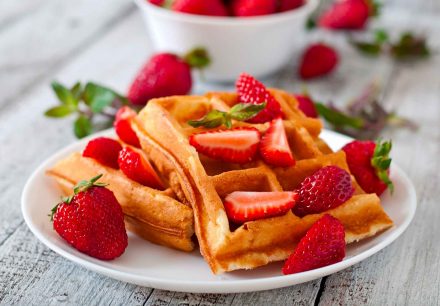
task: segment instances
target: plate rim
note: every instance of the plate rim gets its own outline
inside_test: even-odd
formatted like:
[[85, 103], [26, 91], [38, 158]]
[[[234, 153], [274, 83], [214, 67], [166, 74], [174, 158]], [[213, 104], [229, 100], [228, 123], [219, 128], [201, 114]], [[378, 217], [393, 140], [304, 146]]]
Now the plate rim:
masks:
[[[394, 232], [384, 240], [354, 256], [335, 264], [312, 270], [290, 275], [280, 275], [253, 279], [227, 280], [221, 279], [214, 281], [171, 280], [153, 276], [138, 275], [116, 270], [77, 256], [63, 249], [50, 241], [32, 220], [27, 209], [27, 204], [31, 187], [37, 176], [79, 144], [100, 136], [109, 136], [114, 135], [113, 129], [108, 129], [76, 141], [58, 150], [43, 161], [32, 173], [28, 178], [22, 192], [21, 199], [21, 209], [23, 217], [29, 229], [41, 242], [53, 251], [65, 258], [87, 269], [106, 276], [133, 284], [165, 290], [196, 293], [231, 293], [250, 292], [280, 288], [294, 285], [306, 282], [335, 273], [356, 264], [380, 251], [395, 241], [408, 227], [415, 215], [417, 207], [417, 197], [414, 185], [406, 174], [395, 162], [392, 166], [393, 172], [403, 181], [405, 186], [409, 186], [408, 191], [410, 204], [408, 214], [403, 223], [397, 228], [393, 226]], [[330, 130], [323, 129], [321, 136], [332, 135], [348, 141], [353, 140], [350, 137]]]

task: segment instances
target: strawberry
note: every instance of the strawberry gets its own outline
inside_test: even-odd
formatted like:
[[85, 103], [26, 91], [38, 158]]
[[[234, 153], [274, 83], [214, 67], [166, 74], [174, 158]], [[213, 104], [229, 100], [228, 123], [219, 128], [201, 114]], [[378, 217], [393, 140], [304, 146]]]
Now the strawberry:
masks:
[[117, 163], [119, 153], [122, 149], [122, 146], [116, 140], [104, 137], [98, 137], [88, 142], [88, 143], [82, 154], [85, 157], [93, 158], [100, 163], [104, 165], [115, 169], [119, 169], [118, 162]]
[[298, 201], [293, 211], [297, 216], [302, 217], [309, 214], [320, 213], [339, 206], [351, 198], [354, 192], [354, 188], [351, 181], [351, 176], [347, 171], [335, 166], [327, 166], [320, 169], [310, 176], [305, 179], [296, 190], [299, 195]]
[[130, 145], [140, 148], [140, 144], [139, 139], [133, 129], [132, 129], [130, 121], [136, 116], [136, 112], [127, 106], [123, 106], [117, 111], [115, 120], [113, 124], [117, 135], [122, 141]]
[[323, 267], [342, 261], [345, 256], [345, 250], [346, 248], [344, 226], [339, 220], [327, 214], [326, 214], [313, 224], [304, 237], [300, 241], [294, 252], [289, 257], [286, 261], [282, 269], [283, 274], [287, 275], [288, 274], [298, 273]]
[[237, 80], [236, 84], [236, 88], [239, 98], [240, 102], [247, 104], [260, 104], [266, 102], [266, 108], [261, 111], [255, 116], [248, 120], [248, 122], [257, 123], [262, 123], [270, 121], [277, 117], [282, 116], [282, 112], [279, 104], [262, 83], [257, 80], [253, 77], [245, 73], [242, 73]]
[[172, 10], [185, 13], [201, 15], [216, 16], [227, 16], [228, 14], [227, 10], [225, 6], [221, 0], [175, 0], [171, 7]]
[[302, 6], [304, 4], [304, 0], [280, 0], [279, 9], [282, 12], [292, 10]]
[[226, 196], [224, 206], [229, 219], [233, 222], [239, 223], [283, 215], [287, 213], [295, 204], [298, 195], [294, 192], [260, 192], [236, 191]]
[[127, 177], [141, 184], [152, 188], [157, 189], [163, 190], [163, 185], [161, 180], [152, 166], [147, 159], [143, 157], [140, 153], [129, 147], [125, 147], [119, 154], [118, 162], [121, 170]]
[[286, 135], [282, 118], [277, 118], [272, 121], [269, 128], [263, 136], [259, 147], [261, 156], [265, 162], [271, 165], [283, 167], [295, 166], [295, 160], [292, 154]]
[[51, 218], [55, 231], [70, 244], [81, 252], [96, 258], [106, 260], [111, 260], [123, 254], [127, 246], [127, 234], [125, 229], [123, 212], [114, 194], [101, 183], [95, 183], [103, 175], [99, 175], [88, 181], [81, 181], [74, 189], [74, 195], [64, 198], [62, 202], [55, 206], [52, 210]]
[[341, 148], [346, 154], [347, 162], [351, 172], [355, 177], [362, 189], [368, 193], [376, 193], [379, 197], [389, 186], [391, 191], [393, 191], [393, 184], [389, 177], [389, 169], [391, 162], [389, 156], [392, 146], [391, 142], [383, 142], [379, 141], [377, 144], [372, 141], [361, 141], [355, 140]]
[[300, 95], [296, 94], [294, 95], [298, 102], [298, 106], [301, 111], [308, 117], [314, 118], [318, 118], [318, 113], [315, 106], [314, 101], [307, 95]]
[[249, 127], [241, 127], [233, 129], [225, 130], [209, 131], [191, 135], [188, 142], [199, 152], [211, 158], [233, 163], [246, 163], [252, 161], [255, 157], [260, 139], [260, 133], [257, 129]]
[[162, 6], [164, 4], [165, 0], [149, 0], [147, 1], [157, 6]]
[[320, 16], [318, 22], [319, 26], [326, 28], [333, 29], [360, 29], [364, 28], [368, 20], [370, 13], [370, 7], [366, 0], [343, 0], [334, 2], [333, 5]]
[[233, 0], [231, 6], [233, 15], [243, 17], [258, 16], [263, 15], [267, 15], [276, 13], [277, 7], [277, 0]]
[[310, 45], [304, 52], [300, 65], [299, 72], [301, 78], [305, 79], [309, 79], [325, 75], [329, 73], [334, 70], [337, 65], [339, 60], [337, 52], [331, 47], [325, 44], [320, 43]]
[[133, 104], [144, 105], [151, 99], [165, 96], [176, 95], [183, 95], [188, 94], [192, 86], [191, 70], [189, 65], [180, 58], [173, 54], [167, 53], [161, 53], [153, 56], [139, 71], [129, 89], [127, 97]]

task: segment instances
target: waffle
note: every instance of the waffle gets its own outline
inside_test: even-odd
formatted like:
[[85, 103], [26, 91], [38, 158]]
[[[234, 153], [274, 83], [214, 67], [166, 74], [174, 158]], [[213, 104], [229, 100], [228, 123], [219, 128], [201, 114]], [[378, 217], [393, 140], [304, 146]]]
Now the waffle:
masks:
[[109, 184], [107, 188], [111, 189], [121, 205], [123, 211], [127, 229], [154, 243], [185, 251], [190, 251], [194, 249], [193, 235], [194, 231], [193, 213], [190, 205], [180, 202], [175, 193], [169, 188], [163, 191], [152, 189], [129, 179], [119, 170], [104, 166], [90, 158], [84, 157], [77, 151], [59, 162], [46, 173], [55, 178], [58, 184], [66, 195], [72, 194], [73, 186], [82, 180], [87, 179], [103, 173], [101, 181]]
[[[267, 165], [261, 161], [257, 161], [242, 165], [214, 160], [200, 154], [189, 144], [188, 138], [191, 134], [206, 131], [206, 128], [194, 128], [186, 124], [188, 120], [200, 118], [213, 109], [226, 111], [238, 101], [235, 93], [209, 93], [204, 96], [177, 96], [151, 100], [135, 119], [132, 124], [140, 139], [143, 150], [147, 152], [163, 174], [169, 178], [170, 186], [179, 196], [184, 197], [193, 208], [196, 234], [202, 254], [215, 274], [238, 269], [251, 269], [271, 262], [285, 259], [294, 249], [296, 245], [313, 223], [324, 214], [314, 214], [299, 218], [290, 211], [282, 216], [247, 222], [235, 229], [229, 222], [223, 204], [224, 197], [234, 191], [271, 191], [294, 190], [306, 176], [327, 165], [335, 165], [348, 170], [344, 151], [334, 153], [319, 136], [323, 124], [319, 120], [308, 118], [298, 109], [296, 100], [290, 95], [279, 90], [270, 90], [281, 106], [285, 116], [284, 125], [291, 149], [297, 161], [296, 166], [289, 168], [278, 168]], [[350, 200], [338, 207], [326, 212], [339, 219], [344, 225], [346, 233], [346, 242], [351, 243], [371, 236], [392, 226], [392, 222], [381, 207], [380, 200], [375, 194], [365, 194], [352, 176], [355, 194]], [[233, 127], [242, 126], [252, 126], [263, 132], [268, 128], [269, 124], [252, 124], [241, 122], [233, 122]]]

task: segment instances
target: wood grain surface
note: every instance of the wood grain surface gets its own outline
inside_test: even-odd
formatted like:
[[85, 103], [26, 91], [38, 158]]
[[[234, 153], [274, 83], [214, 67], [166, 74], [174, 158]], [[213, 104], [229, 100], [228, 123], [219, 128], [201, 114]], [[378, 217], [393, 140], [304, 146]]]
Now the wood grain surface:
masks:
[[[330, 77], [307, 83], [308, 88], [318, 99], [342, 105], [355, 96], [373, 79], [381, 82], [383, 100], [387, 108], [398, 110], [399, 114], [410, 117], [421, 126], [416, 133], [405, 130], [385, 131], [385, 137], [393, 138], [394, 150], [393, 158], [411, 178], [416, 187], [419, 205], [415, 219], [403, 236], [381, 252], [350, 268], [324, 278], [307, 283], [277, 290], [240, 294], [193, 294], [165, 291], [131, 285], [91, 272], [68, 261], [49, 250], [35, 238], [24, 223], [20, 210], [20, 196], [25, 182], [32, 171], [55, 151], [74, 141], [69, 120], [49, 120], [42, 116], [43, 111], [56, 102], [48, 85], [55, 78], [70, 85], [77, 80], [95, 80], [124, 92], [135, 72], [153, 50], [139, 14], [131, 1], [122, 0], [92, 1], [22, 0], [24, 1], [0, 1], [0, 299], [2, 305], [202, 305], [438, 305], [440, 297], [440, 250], [437, 238], [440, 228], [440, 212], [438, 201], [440, 197], [440, 59], [438, 51], [440, 44], [440, 5], [439, 1], [395, 0], [386, 2], [382, 17], [373, 23], [373, 28], [383, 26], [392, 30], [393, 36], [409, 28], [425, 34], [434, 49], [432, 57], [425, 61], [414, 63], [396, 63], [385, 57], [374, 59], [360, 55], [349, 46], [344, 35], [319, 31], [312, 33], [304, 43], [323, 40], [337, 46], [343, 60], [337, 72]], [[264, 81], [272, 86], [298, 92], [303, 84], [295, 77], [296, 61], [294, 57], [287, 68]], [[229, 85], [205, 84], [198, 82], [194, 89], [196, 93], [211, 89], [230, 89]]]

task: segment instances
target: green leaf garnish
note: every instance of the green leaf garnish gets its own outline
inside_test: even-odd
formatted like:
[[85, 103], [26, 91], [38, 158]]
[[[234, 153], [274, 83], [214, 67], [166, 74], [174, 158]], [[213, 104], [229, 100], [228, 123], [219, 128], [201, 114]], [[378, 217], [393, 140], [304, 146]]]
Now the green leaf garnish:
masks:
[[214, 128], [223, 125], [225, 125], [229, 130], [232, 126], [232, 119], [239, 121], [245, 121], [250, 119], [254, 117], [267, 106], [265, 102], [260, 104], [251, 104], [239, 103], [235, 105], [231, 108], [229, 112], [225, 112], [217, 110], [212, 110], [202, 118], [198, 120], [189, 120], [188, 124], [194, 127], [199, 127]]
[[65, 105], [73, 107], [75, 107], [78, 105], [78, 101], [75, 97], [73, 93], [68, 89], [59, 83], [55, 81], [51, 83], [51, 85], [60, 102]]
[[82, 138], [87, 136], [91, 134], [92, 132], [92, 124], [89, 118], [83, 115], [81, 115], [75, 120], [74, 125], [74, 132], [77, 138]]
[[111, 104], [117, 97], [115, 93], [111, 90], [107, 88], [97, 84], [90, 82], [86, 84], [84, 92], [84, 100], [87, 105], [89, 105], [93, 113], [100, 113], [103, 109]]
[[330, 108], [323, 104], [318, 102], [319, 103], [315, 103], [316, 108], [318, 112], [326, 121], [330, 123], [336, 127], [341, 127], [348, 126], [357, 129], [361, 129], [364, 125], [364, 120], [359, 117], [353, 117], [335, 109]]
[[398, 59], [419, 58], [424, 58], [430, 56], [430, 51], [426, 43], [426, 39], [422, 37], [418, 37], [410, 32], [404, 32], [401, 36], [398, 42], [391, 45], [391, 55]]
[[47, 110], [44, 114], [45, 116], [55, 118], [61, 118], [69, 115], [73, 112], [76, 111], [67, 105], [61, 105], [59, 106], [53, 107]]

